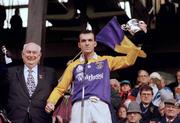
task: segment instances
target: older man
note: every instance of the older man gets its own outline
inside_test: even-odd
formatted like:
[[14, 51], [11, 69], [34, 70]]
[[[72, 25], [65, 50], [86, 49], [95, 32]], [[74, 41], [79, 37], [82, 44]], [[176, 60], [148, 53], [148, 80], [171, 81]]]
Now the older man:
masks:
[[136, 85], [134, 89], [132, 89], [132, 91], [131, 95], [135, 97], [133, 98], [136, 98], [136, 100], [139, 104], [140, 102], [141, 101], [139, 92], [140, 88], [144, 85], [148, 85], [150, 80], [150, 78], [149, 74], [147, 70], [142, 69], [138, 71], [137, 76], [137, 81]]
[[133, 101], [129, 104], [127, 114], [127, 119], [126, 123], [144, 123], [142, 122], [141, 121], [141, 117], [142, 119], [140, 107], [138, 103], [135, 101]]
[[180, 123], [180, 117], [178, 116], [179, 110], [178, 112], [179, 108], [177, 104], [176, 106], [176, 100], [174, 99], [168, 99], [163, 103], [165, 103], [165, 107], [164, 110], [165, 116], [161, 119], [161, 123]]
[[44, 108], [46, 104], [47, 99], [54, 87], [57, 83], [57, 79], [55, 71], [51, 68], [40, 66], [39, 63], [41, 56], [41, 48], [38, 44], [31, 42], [24, 45], [22, 53], [22, 57], [24, 64], [25, 65], [9, 68], [8, 73], [7, 75], [9, 91], [8, 98], [8, 104], [7, 108], [8, 118], [14, 123], [51, 123], [51, 115], [45, 112]]

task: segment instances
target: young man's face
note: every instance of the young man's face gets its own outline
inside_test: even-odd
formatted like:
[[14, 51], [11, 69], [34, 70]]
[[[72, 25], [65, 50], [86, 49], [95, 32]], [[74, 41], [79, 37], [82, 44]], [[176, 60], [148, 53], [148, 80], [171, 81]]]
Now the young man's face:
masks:
[[79, 39], [78, 46], [82, 51], [84, 54], [89, 54], [95, 51], [94, 50], [94, 49], [97, 45], [97, 43], [94, 38], [94, 34], [92, 33], [86, 33], [84, 34], [80, 34]]
[[153, 91], [147, 90], [148, 91], [144, 90], [140, 93], [141, 102], [144, 104], [150, 104], [152, 100], [153, 95], [152, 92]]

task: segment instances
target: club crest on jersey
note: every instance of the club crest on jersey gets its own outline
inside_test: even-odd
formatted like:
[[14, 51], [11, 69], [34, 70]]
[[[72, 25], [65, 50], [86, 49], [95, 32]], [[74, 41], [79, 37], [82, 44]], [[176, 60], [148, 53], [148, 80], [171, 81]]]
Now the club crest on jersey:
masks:
[[78, 65], [77, 69], [76, 67], [76, 72], [79, 73], [83, 71], [83, 66], [82, 65]]
[[103, 68], [103, 64], [105, 64], [101, 61], [97, 62], [96, 63], [96, 68], [98, 69], [102, 69]]

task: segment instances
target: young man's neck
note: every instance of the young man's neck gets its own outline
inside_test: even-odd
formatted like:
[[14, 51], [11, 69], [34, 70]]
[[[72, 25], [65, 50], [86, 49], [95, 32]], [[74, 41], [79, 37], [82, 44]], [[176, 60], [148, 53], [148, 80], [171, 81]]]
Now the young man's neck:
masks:
[[83, 55], [85, 60], [88, 60], [92, 58], [94, 54], [94, 52], [90, 52], [92, 53], [84, 53]]

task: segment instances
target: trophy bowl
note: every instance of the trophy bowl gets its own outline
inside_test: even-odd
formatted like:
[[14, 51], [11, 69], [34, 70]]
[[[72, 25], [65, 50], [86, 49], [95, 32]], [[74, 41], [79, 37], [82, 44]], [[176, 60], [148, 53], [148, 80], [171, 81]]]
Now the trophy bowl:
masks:
[[132, 19], [128, 21], [127, 24], [126, 24], [129, 30], [130, 31], [135, 34], [137, 32], [141, 30], [141, 28], [139, 26], [139, 20], [137, 19]]

